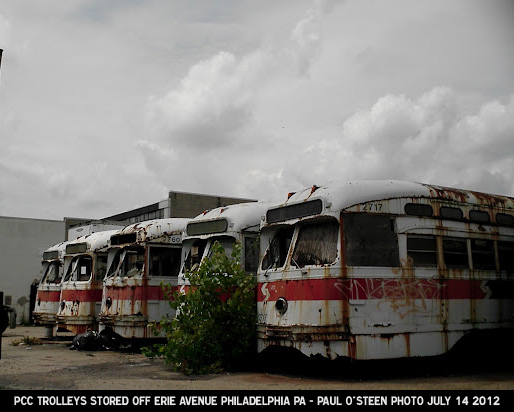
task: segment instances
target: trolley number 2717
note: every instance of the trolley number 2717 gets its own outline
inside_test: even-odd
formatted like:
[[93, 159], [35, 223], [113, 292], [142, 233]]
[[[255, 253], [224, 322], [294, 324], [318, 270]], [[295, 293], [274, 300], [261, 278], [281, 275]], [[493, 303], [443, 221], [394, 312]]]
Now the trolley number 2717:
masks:
[[471, 402], [468, 396], [460, 397], [459, 395], [456, 399], [458, 406], [463, 405], [484, 406], [500, 406], [500, 396], [471, 396]]

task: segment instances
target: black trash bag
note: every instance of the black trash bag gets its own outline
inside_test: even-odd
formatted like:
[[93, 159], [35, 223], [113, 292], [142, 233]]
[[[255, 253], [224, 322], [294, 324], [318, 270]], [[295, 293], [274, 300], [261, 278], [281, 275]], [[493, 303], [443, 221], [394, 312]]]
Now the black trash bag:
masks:
[[100, 349], [100, 346], [98, 337], [98, 333], [94, 331], [88, 331], [77, 335], [73, 338], [72, 343], [71, 349], [91, 351]]
[[126, 344], [125, 339], [120, 335], [116, 333], [111, 328], [107, 328], [98, 333], [95, 331], [90, 331], [76, 335], [73, 339], [72, 344], [70, 349], [90, 351], [105, 350], [115, 350], [119, 349]]
[[125, 339], [120, 335], [114, 332], [112, 328], [107, 327], [98, 334], [98, 338], [99, 344], [103, 349], [108, 350], [115, 350], [119, 349], [126, 344]]

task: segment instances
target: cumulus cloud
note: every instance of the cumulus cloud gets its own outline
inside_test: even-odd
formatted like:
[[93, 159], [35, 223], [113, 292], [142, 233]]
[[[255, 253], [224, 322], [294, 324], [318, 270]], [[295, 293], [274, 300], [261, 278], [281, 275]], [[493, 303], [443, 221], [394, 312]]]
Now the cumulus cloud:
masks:
[[463, 112], [459, 105], [459, 97], [451, 88], [436, 87], [414, 100], [403, 95], [388, 95], [380, 98], [369, 109], [357, 112], [345, 120], [339, 136], [321, 141], [299, 155], [298, 163], [303, 165], [307, 162], [324, 167], [312, 167], [306, 170], [290, 162], [283, 172], [286, 179], [304, 182], [310, 179], [312, 184], [335, 179], [357, 179], [394, 178], [461, 187], [505, 194], [513, 193], [514, 187], [510, 178], [514, 172], [514, 139], [514, 94], [505, 104], [497, 101], [484, 103], [475, 114]]
[[514, 194], [512, 146], [514, 81], [509, 69], [513, 67], [513, 27], [504, 10], [486, 13], [478, 1], [418, 2], [394, 0], [394, 7], [383, 2], [301, 1], [275, 2], [267, 8], [255, 1], [236, 6], [228, 1], [214, 7], [208, 2], [132, 2], [90, 7], [71, 2], [65, 8], [6, 0], [0, 16], [0, 46], [5, 48], [1, 82], [1, 114], [0, 193], [0, 213], [7, 215], [46, 216], [81, 215], [100, 217], [163, 199], [169, 189], [240, 197], [283, 199], [288, 192], [334, 179], [397, 178]]

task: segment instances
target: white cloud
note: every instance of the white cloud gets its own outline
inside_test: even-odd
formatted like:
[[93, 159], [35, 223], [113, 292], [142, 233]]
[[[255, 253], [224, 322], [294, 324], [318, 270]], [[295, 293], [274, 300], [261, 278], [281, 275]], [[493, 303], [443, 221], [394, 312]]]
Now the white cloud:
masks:
[[502, 193], [513, 193], [514, 187], [510, 178], [514, 172], [512, 155], [514, 151], [514, 95], [504, 104], [497, 101], [484, 103], [476, 114], [462, 113], [459, 107], [459, 97], [452, 89], [439, 87], [431, 90], [414, 100], [402, 95], [390, 95], [382, 97], [370, 108], [350, 116], [344, 123], [341, 135], [324, 141], [308, 152], [301, 154], [297, 162], [301, 164], [311, 163], [324, 165], [323, 169], [310, 168], [304, 171], [290, 162], [286, 174], [299, 174], [304, 181], [310, 176], [313, 183], [334, 179], [383, 178], [397, 178]]

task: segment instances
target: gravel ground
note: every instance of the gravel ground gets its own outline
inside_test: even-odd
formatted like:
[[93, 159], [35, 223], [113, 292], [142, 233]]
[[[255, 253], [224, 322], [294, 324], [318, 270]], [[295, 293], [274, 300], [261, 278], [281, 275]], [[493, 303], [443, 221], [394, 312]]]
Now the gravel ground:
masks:
[[[467, 362], [467, 367], [453, 369], [447, 365], [441, 371], [434, 367], [434, 363], [410, 364], [398, 368], [390, 363], [373, 363], [359, 372], [341, 369], [337, 372], [304, 367], [304, 363], [296, 361], [293, 368], [280, 365], [270, 360], [264, 360], [252, 371], [201, 376], [185, 376], [172, 370], [162, 359], [150, 359], [139, 353], [104, 351], [84, 351], [70, 350], [72, 336], [63, 336], [55, 340], [44, 340], [45, 329], [41, 327], [20, 327], [4, 331], [2, 342], [2, 357], [0, 361], [0, 388], [16, 390], [176, 390], [450, 390], [514, 390], [514, 369], [502, 363], [471, 368], [471, 362]], [[39, 338], [39, 343], [13, 345], [13, 342], [20, 342], [24, 337]]]

